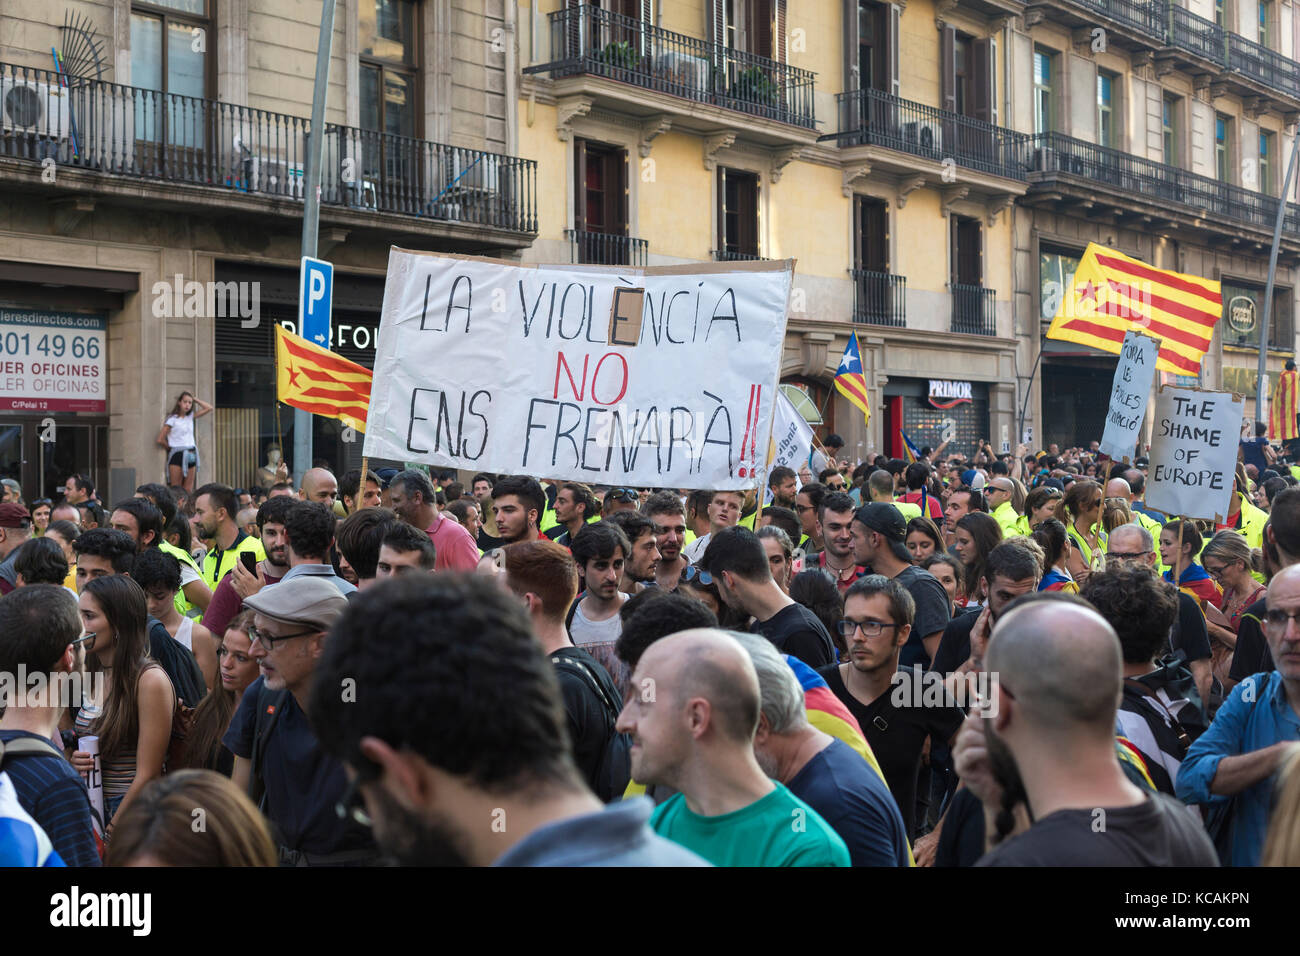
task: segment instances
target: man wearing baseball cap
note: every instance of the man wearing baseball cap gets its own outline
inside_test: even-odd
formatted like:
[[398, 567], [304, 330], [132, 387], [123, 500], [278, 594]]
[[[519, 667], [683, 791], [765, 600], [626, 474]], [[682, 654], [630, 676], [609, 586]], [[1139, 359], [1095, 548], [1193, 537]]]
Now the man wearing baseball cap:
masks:
[[906, 523], [896, 507], [882, 502], [874, 502], [857, 509], [851, 529], [856, 563], [870, 568], [871, 572], [896, 580], [908, 590], [915, 602], [915, 614], [910, 637], [900, 652], [899, 668], [906, 668], [918, 663], [928, 668], [950, 618], [950, 603], [942, 585], [930, 572], [912, 565], [905, 543]]
[[[250, 630], [250, 656], [257, 660], [262, 674], [246, 691], [222, 742], [236, 757], [232, 780], [246, 789], [267, 818], [279, 847], [281, 865], [302, 866], [366, 865], [377, 862], [379, 852], [368, 829], [335, 809], [349, 788], [343, 765], [321, 748], [307, 718], [310, 685], [329, 630], [348, 607], [347, 600], [328, 579], [308, 576], [263, 589], [245, 600], [245, 605], [256, 613]], [[347, 700], [348, 687], [338, 689]]]
[[14, 563], [18, 548], [31, 537], [31, 516], [27, 509], [20, 504], [11, 502], [0, 503], [0, 595], [7, 594], [16, 588], [17, 581]]

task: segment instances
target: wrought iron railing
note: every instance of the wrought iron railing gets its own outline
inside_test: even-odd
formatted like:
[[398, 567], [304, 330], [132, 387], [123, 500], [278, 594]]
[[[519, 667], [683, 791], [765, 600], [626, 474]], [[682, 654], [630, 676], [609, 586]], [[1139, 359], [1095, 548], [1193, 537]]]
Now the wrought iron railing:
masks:
[[[1044, 133], [1034, 137], [1030, 165], [1031, 174], [1072, 174], [1096, 184], [1108, 185], [1128, 193], [1140, 195], [1164, 204], [1188, 207], [1271, 231], [1277, 215], [1277, 198], [1212, 178], [1056, 133]], [[1300, 206], [1289, 202], [1283, 229], [1288, 233], [1300, 232]]]
[[566, 230], [565, 235], [570, 243], [572, 263], [605, 265], [642, 266], [647, 265], [648, 241], [623, 235], [608, 234], [579, 230]]
[[1027, 135], [966, 116], [913, 102], [873, 89], [838, 94], [840, 132], [823, 138], [836, 138], [842, 146], [875, 145], [938, 161], [949, 159], [966, 168], [1014, 179], [1024, 179]]
[[[227, 103], [90, 80], [63, 78], [53, 72], [0, 64], [0, 156], [41, 162], [52, 158], [58, 165], [121, 176], [221, 188], [301, 202], [310, 124], [306, 119]], [[536, 161], [333, 124], [327, 124], [320, 185], [322, 203], [488, 226], [520, 233], [537, 233]]]
[[991, 336], [996, 335], [995, 290], [976, 285], [949, 283], [953, 298], [952, 331], [959, 333], [985, 335]]
[[711, 253], [714, 261], [768, 261], [768, 257], [755, 254], [729, 250], [712, 250]]
[[1166, 5], [1164, 0], [1095, 0], [1072, 0], [1077, 4], [1094, 12], [1103, 18], [1159, 40], [1163, 40], [1166, 29]]
[[901, 328], [906, 327], [906, 277], [873, 271], [850, 269], [854, 284], [854, 321], [858, 323]]
[[581, 3], [550, 14], [551, 62], [528, 68], [525, 72], [549, 72], [554, 78], [584, 74], [601, 76], [643, 88], [811, 129], [815, 128], [814, 107], [814, 73], [768, 58], [655, 27], [651, 23]]

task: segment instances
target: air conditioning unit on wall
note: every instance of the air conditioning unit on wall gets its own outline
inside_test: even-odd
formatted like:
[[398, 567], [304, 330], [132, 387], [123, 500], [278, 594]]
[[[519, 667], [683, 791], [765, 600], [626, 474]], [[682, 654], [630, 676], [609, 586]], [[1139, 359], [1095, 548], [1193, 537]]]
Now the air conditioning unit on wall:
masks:
[[4, 132], [30, 134], [55, 140], [64, 140], [69, 136], [71, 128], [71, 114], [68, 91], [56, 83], [49, 83], [14, 75], [0, 75], [0, 127]]
[[942, 127], [938, 122], [930, 121], [915, 121], [903, 123], [903, 137], [906, 142], [929, 152], [937, 152], [942, 150]]

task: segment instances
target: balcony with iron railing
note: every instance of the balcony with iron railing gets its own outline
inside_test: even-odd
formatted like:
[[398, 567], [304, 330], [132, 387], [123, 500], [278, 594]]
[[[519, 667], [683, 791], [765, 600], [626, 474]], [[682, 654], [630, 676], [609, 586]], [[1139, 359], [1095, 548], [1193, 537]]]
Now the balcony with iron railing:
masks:
[[718, 250], [711, 250], [711, 254], [714, 261], [722, 262], [733, 261], [769, 261], [768, 258], [757, 254], [724, 249]]
[[556, 79], [581, 75], [600, 77], [674, 97], [807, 129], [814, 129], [814, 73], [762, 56], [655, 27], [651, 23], [581, 3], [549, 14], [551, 61], [524, 69], [524, 73], [548, 73]]
[[956, 333], [992, 336], [996, 335], [995, 290], [976, 285], [955, 283], [950, 283], [953, 308], [951, 330]]
[[[1179, 213], [1201, 222], [1206, 213], [1227, 221], [1224, 232], [1236, 232], [1235, 224], [1244, 224], [1271, 234], [1275, 222], [1279, 200], [1275, 197], [1181, 169], [1057, 133], [1046, 133], [1034, 136], [1029, 175], [1031, 182], [1051, 182], [1059, 192], [1061, 175], [1078, 177], [1080, 190], [1093, 201], [1099, 198], [1099, 187], [1109, 187], [1113, 190], [1158, 205], [1163, 212]], [[1289, 202], [1284, 222], [1284, 238], [1290, 236], [1292, 242], [1300, 231], [1300, 206]]]
[[821, 138], [837, 140], [841, 147], [877, 146], [938, 162], [950, 159], [964, 168], [1008, 179], [1024, 179], [1027, 135], [966, 116], [900, 98], [875, 89], [863, 89], [837, 95], [839, 114], [839, 131]]
[[901, 328], [906, 327], [906, 277], [867, 270], [854, 269], [850, 271], [854, 284], [854, 308], [853, 317], [854, 323]]
[[[0, 159], [41, 163], [52, 158], [58, 168], [184, 187], [204, 187], [271, 201], [302, 203], [310, 123], [307, 119], [216, 101], [72, 77], [0, 63]], [[472, 225], [500, 233], [510, 246], [537, 233], [536, 161], [334, 124], [325, 125], [320, 198], [325, 206]]]
[[565, 237], [570, 242], [571, 262], [577, 264], [589, 264], [643, 267], [647, 265], [648, 241], [623, 235], [599, 233], [590, 231], [569, 229], [565, 231]]

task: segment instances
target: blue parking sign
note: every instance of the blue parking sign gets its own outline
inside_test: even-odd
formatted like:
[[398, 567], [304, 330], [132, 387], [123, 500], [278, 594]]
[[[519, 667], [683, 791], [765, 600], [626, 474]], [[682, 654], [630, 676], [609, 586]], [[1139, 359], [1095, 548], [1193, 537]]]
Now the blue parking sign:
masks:
[[299, 335], [322, 348], [329, 348], [331, 322], [333, 265], [326, 261], [304, 256], [301, 260], [299, 300]]

